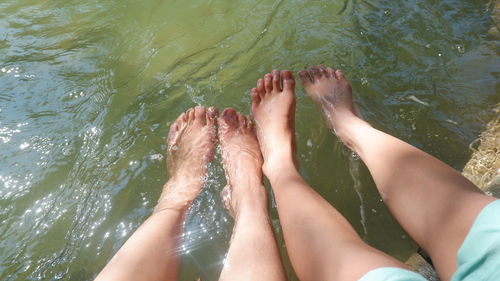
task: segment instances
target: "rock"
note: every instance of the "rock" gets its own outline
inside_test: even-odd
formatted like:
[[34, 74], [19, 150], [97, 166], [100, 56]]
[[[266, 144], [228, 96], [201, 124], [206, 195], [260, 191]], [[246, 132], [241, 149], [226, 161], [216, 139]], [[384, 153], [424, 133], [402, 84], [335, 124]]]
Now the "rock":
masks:
[[[500, 183], [500, 108], [500, 104], [497, 104], [494, 110], [496, 117], [486, 125], [486, 129], [480, 136], [477, 141], [471, 144], [471, 148], [473, 151], [471, 158], [464, 167], [463, 171], [463, 175], [485, 192], [491, 192], [495, 190], [499, 196], [498, 191]], [[474, 150], [473, 146], [479, 141], [478, 147]]]
[[495, 37], [500, 38], [500, 34], [499, 30], [500, 26], [500, 0], [492, 0], [489, 4], [490, 9], [491, 17], [494, 23], [494, 26], [490, 28], [489, 33], [491, 35]]
[[405, 264], [426, 278], [427, 280], [432, 281], [438, 281], [440, 280], [436, 272], [432, 266], [418, 253], [417, 252], [410, 256], [410, 257], [406, 262]]

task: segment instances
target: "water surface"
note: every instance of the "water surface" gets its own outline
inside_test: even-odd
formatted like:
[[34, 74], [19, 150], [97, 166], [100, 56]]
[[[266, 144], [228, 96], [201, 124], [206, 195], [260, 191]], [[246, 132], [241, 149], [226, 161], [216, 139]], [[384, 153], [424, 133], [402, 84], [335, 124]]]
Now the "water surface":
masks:
[[[3, 0], [0, 8], [0, 280], [91, 280], [153, 209], [165, 179], [166, 169], [163, 157], [168, 126], [183, 110], [196, 105], [230, 107], [249, 113], [249, 91], [258, 79], [273, 68], [289, 69], [295, 72], [309, 65], [320, 63], [343, 69], [353, 86], [355, 96], [365, 117], [376, 127], [399, 137], [443, 160], [460, 170], [470, 155], [469, 144], [476, 138], [493, 114], [490, 109], [500, 101], [499, 42], [487, 34], [492, 24], [486, 1], [433, 0], [405, 1], [365, 0], [319, 1], [241, 1], [79, 0]], [[297, 131], [301, 172], [305, 179], [346, 216], [365, 241], [403, 261], [416, 247], [391, 217], [381, 201], [366, 167], [344, 147], [323, 123], [321, 114], [298, 86]], [[218, 194], [226, 182], [219, 163], [210, 167], [210, 182], [194, 205], [187, 221], [181, 280], [192, 280], [200, 275], [206, 280], [217, 280], [231, 233], [232, 221], [223, 209]], [[276, 210], [271, 211], [280, 246], [284, 250]], [[290, 264], [286, 263], [290, 278], [294, 279]]]

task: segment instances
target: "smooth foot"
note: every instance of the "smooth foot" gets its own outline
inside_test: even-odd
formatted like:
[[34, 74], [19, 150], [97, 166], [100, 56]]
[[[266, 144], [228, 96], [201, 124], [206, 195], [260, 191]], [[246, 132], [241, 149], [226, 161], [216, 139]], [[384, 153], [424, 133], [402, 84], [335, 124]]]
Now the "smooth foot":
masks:
[[292, 163], [293, 166], [297, 167], [296, 152], [295, 127], [295, 81], [291, 72], [286, 70], [281, 73], [277, 70], [273, 70], [271, 74], [266, 74], [263, 79], [257, 80], [257, 87], [252, 89], [251, 93], [252, 101], [252, 113], [256, 121], [257, 135], [264, 159], [263, 172], [269, 177], [278, 167], [282, 167], [284, 163]]
[[318, 65], [301, 71], [298, 74], [305, 90], [312, 100], [321, 107], [329, 125], [342, 140], [342, 133], [343, 125], [348, 124], [349, 118], [361, 118], [353, 101], [351, 87], [341, 70], [335, 70], [331, 68], [326, 68], [322, 65]]
[[200, 105], [181, 114], [171, 126], [167, 139], [168, 148], [167, 155], [167, 165], [169, 180], [164, 186], [163, 190], [155, 210], [157, 212], [167, 209], [181, 210], [187, 208], [189, 204], [198, 194], [203, 186], [206, 175], [208, 162], [212, 161], [214, 156], [214, 148], [217, 140], [216, 136], [217, 128], [217, 110], [213, 107], [206, 109]]
[[222, 152], [222, 160], [226, 175], [228, 185], [222, 190], [221, 195], [226, 207], [233, 218], [236, 218], [243, 209], [248, 208], [259, 208], [265, 212], [267, 209], [267, 195], [262, 183], [262, 168], [263, 161], [252, 121], [246, 116], [237, 112], [231, 108], [226, 108], [218, 119], [220, 144]]

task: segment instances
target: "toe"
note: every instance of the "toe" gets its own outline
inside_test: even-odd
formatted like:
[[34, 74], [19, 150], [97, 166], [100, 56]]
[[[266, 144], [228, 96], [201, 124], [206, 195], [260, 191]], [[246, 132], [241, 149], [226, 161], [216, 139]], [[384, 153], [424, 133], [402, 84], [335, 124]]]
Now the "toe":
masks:
[[288, 70], [286, 70], [282, 72], [281, 77], [283, 88], [283, 90], [287, 91], [294, 90], [295, 86], [295, 81], [292, 72]]
[[191, 108], [186, 111], [187, 118], [187, 122], [191, 124], [194, 121], [195, 117], [195, 113], [193, 108]]
[[335, 70], [329, 67], [327, 68], [326, 69], [327, 77], [332, 78], [336, 78], [335, 71]]
[[281, 86], [280, 71], [278, 70], [273, 70], [272, 73], [272, 81], [273, 89], [279, 91], [283, 91], [281, 90]]
[[298, 75], [303, 85], [306, 86], [310, 84], [312, 82], [308, 72], [306, 70], [302, 70], [298, 72]]
[[167, 138], [167, 143], [170, 147], [171, 146], [174, 144], [178, 134], [179, 130], [179, 126], [177, 122], [174, 122], [170, 127], [169, 132]]
[[253, 105], [255, 105], [259, 104], [261, 99], [260, 100], [260, 96], [257, 89], [255, 88], [254, 87], [251, 91], [251, 97]]
[[176, 120], [175, 123], [180, 124], [184, 122], [187, 122], [187, 118], [188, 118], [186, 113], [184, 111], [183, 114], [182, 112]]
[[341, 80], [345, 80], [345, 77], [343, 73], [340, 69], [337, 69], [335, 72], [337, 79]]
[[317, 69], [318, 69], [322, 77], [323, 76], [327, 76], [327, 72], [326, 68], [323, 64], [319, 64], [318, 66], [317, 64]]
[[238, 119], [239, 127], [242, 128], [246, 128], [247, 124], [247, 119], [246, 121], [245, 115], [244, 115], [240, 113], [238, 113]]
[[255, 115], [258, 105], [260, 104], [261, 98], [259, 94], [257, 89], [255, 88], [254, 87], [251, 91], [252, 104], [251, 106], [252, 114]]
[[245, 121], [246, 127], [246, 129], [251, 129], [252, 131], [253, 127], [253, 123], [249, 116], [245, 115], [246, 123]]
[[265, 96], [265, 84], [263, 79], [258, 79], [257, 83], [257, 87], [256, 88], [259, 95], [261, 99]]
[[194, 110], [195, 123], [196, 122], [200, 124], [205, 125], [206, 123], [206, 111], [204, 107], [200, 106], [196, 106]]
[[219, 119], [219, 125], [225, 129], [227, 129], [230, 127], [237, 127], [238, 123], [238, 115], [236, 111], [232, 108], [226, 108], [222, 113]]
[[218, 109], [212, 106], [213, 107], [209, 107], [206, 111], [206, 124], [210, 126], [216, 126], [216, 121], [218, 113]]
[[188, 115], [184, 112], [179, 115], [179, 117], [171, 124], [167, 138], [167, 144], [170, 146], [174, 145], [179, 135], [181, 130], [188, 124]]
[[317, 67], [309, 67], [308, 70], [309, 74], [312, 79], [313, 83], [314, 82], [320, 78], [321, 78], [321, 73]]
[[268, 73], [264, 77], [264, 84], [265, 90], [268, 94], [269, 93], [273, 90], [272, 80], [272, 75]]

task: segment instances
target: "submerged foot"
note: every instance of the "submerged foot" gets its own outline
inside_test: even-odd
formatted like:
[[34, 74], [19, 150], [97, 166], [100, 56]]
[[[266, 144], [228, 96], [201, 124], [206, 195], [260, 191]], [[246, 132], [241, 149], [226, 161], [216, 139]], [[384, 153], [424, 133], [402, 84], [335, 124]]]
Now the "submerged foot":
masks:
[[214, 148], [217, 140], [216, 137], [217, 110], [213, 107], [206, 109], [200, 105], [181, 114], [171, 126], [167, 139], [168, 148], [167, 155], [168, 182], [165, 184], [157, 206], [154, 211], [156, 212], [166, 209], [175, 209], [180, 210], [187, 207], [190, 202], [195, 199], [202, 187], [205, 180], [208, 162], [212, 161], [214, 154]]
[[322, 65], [317, 65], [319, 66], [310, 67], [306, 70], [303, 70], [298, 73], [304, 88], [313, 101], [321, 107], [326, 117], [329, 124], [342, 139], [339, 131], [344, 120], [350, 117], [360, 116], [353, 102], [351, 86], [341, 71], [330, 68], [326, 68]]
[[281, 73], [277, 70], [273, 70], [271, 74], [266, 74], [263, 79], [257, 80], [257, 87], [252, 89], [251, 93], [252, 99], [252, 113], [256, 121], [257, 135], [264, 158], [264, 164], [263, 169], [265, 174], [269, 176], [276, 167], [288, 162], [293, 162], [296, 167], [297, 163], [295, 156], [296, 152], [295, 129], [295, 83], [293, 75], [290, 71], [286, 70]]
[[236, 218], [241, 210], [247, 207], [253, 208], [257, 207], [266, 210], [267, 206], [267, 201], [266, 192], [262, 184], [262, 171], [261, 169], [263, 162], [259, 145], [255, 133], [254, 126], [250, 119], [246, 116], [237, 112], [231, 108], [226, 108], [218, 119], [219, 127], [219, 136], [222, 153], [222, 160], [228, 184], [224, 189], [221, 194], [226, 207], [231, 215]]

